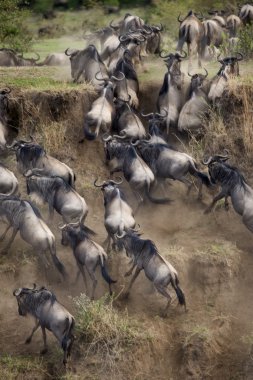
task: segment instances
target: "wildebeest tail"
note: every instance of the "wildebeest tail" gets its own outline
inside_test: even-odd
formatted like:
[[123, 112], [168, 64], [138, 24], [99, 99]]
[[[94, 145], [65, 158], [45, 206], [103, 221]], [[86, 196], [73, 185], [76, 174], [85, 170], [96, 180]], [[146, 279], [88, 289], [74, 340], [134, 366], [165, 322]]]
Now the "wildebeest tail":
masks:
[[53, 262], [55, 266], [65, 279], [66, 277], [67, 279], [67, 273], [64, 266], [57, 256], [56, 253], [55, 242], [53, 242], [53, 246], [50, 245], [50, 251], [52, 258]]
[[109, 284], [110, 294], [110, 295], [112, 294], [110, 286], [112, 283], [116, 283], [118, 281], [113, 280], [110, 276], [107, 270], [104, 260], [100, 257], [101, 273], [105, 281]]
[[75, 321], [73, 317], [70, 324], [70, 322], [68, 317], [66, 317], [65, 322], [65, 326], [64, 335], [62, 339], [61, 345], [63, 350], [65, 351], [69, 349], [69, 347], [72, 343], [74, 339], [74, 335], [73, 337], [72, 332], [73, 330], [75, 325]]
[[199, 171], [196, 166], [194, 162], [190, 162], [190, 165], [189, 170], [190, 174], [191, 174], [197, 178], [199, 178], [205, 186], [210, 187], [212, 186], [212, 184], [208, 175]]
[[190, 32], [189, 34], [190, 29], [190, 25], [184, 25], [179, 31], [179, 39], [176, 50], [181, 52], [184, 44], [186, 41], [186, 43], [190, 43]]
[[145, 189], [145, 193], [147, 197], [150, 201], [150, 202], [158, 204], [165, 204], [173, 202], [171, 199], [167, 198], [154, 198], [150, 193], [150, 189], [148, 184], [146, 182]]
[[175, 291], [180, 305], [185, 306], [185, 311], [186, 309], [186, 305], [185, 296], [183, 292], [179, 286], [178, 284], [179, 284], [178, 278], [176, 276], [176, 280], [172, 279], [171, 283], [173, 288], [174, 288]]

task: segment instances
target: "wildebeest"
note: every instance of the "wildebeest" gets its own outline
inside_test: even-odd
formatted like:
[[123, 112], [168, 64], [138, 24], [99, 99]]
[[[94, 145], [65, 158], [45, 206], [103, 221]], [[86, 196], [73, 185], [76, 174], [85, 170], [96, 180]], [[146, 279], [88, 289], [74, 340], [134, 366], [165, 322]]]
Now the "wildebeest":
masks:
[[114, 136], [118, 138], [129, 139], [141, 139], [146, 136], [146, 132], [144, 127], [140, 119], [134, 109], [129, 105], [129, 101], [126, 101], [119, 98], [115, 100], [116, 115], [113, 122], [112, 127], [113, 130], [116, 130], [119, 136]]
[[38, 253], [46, 268], [49, 265], [45, 254], [49, 249], [54, 265], [64, 277], [66, 273], [64, 266], [57, 257], [56, 252], [55, 237], [49, 228], [43, 220], [39, 211], [32, 203], [26, 200], [19, 199], [18, 197], [12, 196], [6, 196], [0, 195], [0, 219], [7, 224], [7, 228], [0, 238], [0, 241], [4, 239], [9, 229], [13, 228], [12, 234], [8, 242], [4, 248], [2, 248], [1, 253], [7, 253], [13, 242], [19, 230], [22, 239], [33, 247], [34, 251]]
[[224, 40], [225, 35], [225, 31], [223, 26], [221, 26], [219, 22], [215, 19], [210, 19], [212, 20], [204, 20], [202, 23], [204, 27], [204, 33], [201, 42], [201, 54], [202, 58], [205, 58], [207, 54], [206, 53], [206, 49], [210, 49], [219, 48], [222, 44]]
[[72, 346], [74, 339], [73, 331], [75, 324], [74, 318], [66, 309], [63, 305], [58, 302], [55, 295], [50, 291], [44, 287], [38, 288], [35, 283], [33, 288], [19, 288], [14, 290], [13, 294], [17, 299], [19, 315], [24, 316], [30, 315], [35, 318], [35, 325], [31, 333], [27, 338], [25, 342], [27, 345], [31, 342], [33, 335], [39, 327], [41, 328], [43, 337], [44, 347], [41, 351], [41, 354], [45, 354], [48, 350], [46, 338], [46, 329], [52, 332], [59, 342], [64, 352], [63, 364], [66, 365], [68, 356], [70, 356]]
[[104, 63], [119, 46], [120, 45], [119, 38], [118, 34], [110, 27], [106, 27], [94, 33], [97, 38], [99, 39], [101, 46], [101, 52], [100, 56]]
[[214, 20], [223, 28], [227, 27], [226, 26], [226, 22], [224, 16], [223, 18], [224, 12], [224, 11], [213, 10], [208, 12], [211, 16], [212, 14], [212, 20]]
[[119, 37], [119, 41], [120, 41], [117, 47], [110, 55], [108, 61], [108, 68], [109, 72], [115, 74], [115, 71], [118, 61], [123, 58], [125, 50], [128, 50], [130, 53], [131, 59], [136, 65], [140, 63], [141, 63], [141, 45], [146, 41], [146, 37], [142, 35], [139, 33], [128, 33], [128, 34], [120, 36]]
[[66, 53], [51, 53], [47, 55], [44, 61], [38, 64], [38, 66], [45, 66], [43, 65], [50, 66], [68, 66], [70, 65], [70, 61], [68, 57], [64, 54]]
[[83, 225], [78, 222], [76, 223], [70, 223], [59, 227], [62, 231], [62, 245], [70, 245], [73, 250], [74, 255], [78, 269], [76, 280], [77, 281], [81, 272], [83, 279], [84, 283], [87, 291], [87, 285], [84, 268], [86, 269], [92, 281], [92, 286], [91, 299], [93, 300], [97, 284], [97, 280], [95, 275], [95, 271], [98, 266], [101, 268], [101, 273], [105, 281], [108, 283], [110, 295], [112, 295], [111, 285], [117, 281], [112, 280], [107, 270], [106, 265], [107, 255], [103, 248], [89, 237], [91, 236], [89, 235], [94, 234], [90, 229]]
[[225, 162], [229, 158], [227, 153], [224, 155], [216, 155], [210, 157], [202, 162], [208, 166], [210, 176], [212, 182], [220, 186], [221, 190], [218, 195], [215, 196], [211, 204], [205, 211], [205, 213], [209, 213], [218, 201], [225, 198], [225, 208], [228, 209], [228, 198], [231, 197], [232, 204], [235, 211], [242, 216], [242, 221], [247, 228], [253, 233], [253, 189], [249, 185], [243, 176], [237, 168], [230, 165]]
[[95, 77], [96, 73], [100, 72], [102, 77], [105, 79], [108, 79], [108, 75], [106, 67], [101, 58], [95, 46], [94, 45], [90, 45], [83, 50], [79, 50], [69, 51], [69, 49], [65, 49], [65, 54], [70, 57], [71, 71], [71, 75], [75, 83], [76, 82], [85, 81], [90, 82], [96, 86], [100, 84]]
[[115, 233], [121, 233], [130, 228], [134, 228], [136, 224], [132, 208], [129, 206], [123, 193], [117, 186], [122, 183], [122, 179], [118, 182], [113, 180], [105, 181], [101, 184], [97, 184], [97, 180], [96, 179], [93, 186], [101, 188], [104, 198], [104, 206], [105, 210], [104, 219], [104, 223], [106, 230], [108, 234], [105, 244], [107, 243], [107, 253], [110, 248], [111, 238], [115, 244]]
[[128, 101], [131, 106], [137, 109], [139, 105], [139, 101], [138, 97], [139, 93], [139, 83], [137, 75], [132, 60], [131, 52], [129, 50], [125, 50], [122, 58], [118, 62], [114, 71], [114, 76], [119, 76], [123, 72], [125, 79], [117, 83], [115, 89], [115, 97]]
[[243, 23], [244, 24], [251, 24], [253, 21], [253, 5], [251, 4], [246, 4], [242, 6], [240, 10], [239, 16]]
[[146, 118], [147, 116], [148, 120], [149, 140], [142, 140], [150, 144], [162, 144], [167, 145], [167, 142], [163, 136], [161, 132], [160, 127], [163, 123], [164, 119], [166, 116], [166, 114], [153, 113], [145, 114], [142, 113], [141, 115]]
[[0, 91], [0, 149], [4, 150], [6, 145], [7, 129], [7, 120], [8, 100], [8, 94], [12, 91], [9, 89], [3, 89], [1, 90]]
[[218, 60], [221, 64], [222, 65], [217, 74], [212, 80], [211, 82], [210, 89], [208, 95], [208, 100], [214, 102], [218, 99], [220, 99], [222, 96], [228, 83], [229, 78], [240, 75], [239, 74], [239, 70], [238, 61], [239, 61], [243, 58], [241, 54], [238, 54], [237, 57], [227, 57], [223, 59]]
[[183, 183], [187, 186], [188, 190], [187, 195], [191, 191], [192, 184], [186, 177], [188, 173], [195, 177], [199, 180], [199, 190], [198, 197], [201, 198], [202, 196], [202, 183], [209, 187], [210, 185], [210, 181], [207, 175], [198, 170], [196, 161], [189, 155], [185, 153], [180, 152], [167, 145], [163, 144], [151, 144], [144, 141], [140, 141], [137, 146], [141, 156], [144, 160], [149, 166], [154, 174], [157, 180], [163, 180], [167, 178], [173, 180], [177, 180]]
[[209, 108], [206, 91], [204, 87], [205, 80], [209, 74], [206, 69], [206, 75], [201, 74], [187, 75], [191, 76], [191, 81], [189, 95], [189, 99], [184, 105], [181, 110], [178, 121], [178, 131], [186, 131], [193, 134], [198, 135], [203, 133], [203, 126], [204, 122], [203, 119]]
[[18, 181], [16, 177], [12, 171], [11, 171], [6, 167], [2, 164], [0, 162], [0, 194], [11, 195], [13, 195], [17, 193], [18, 189]]
[[182, 87], [183, 83], [183, 76], [181, 72], [181, 62], [183, 58], [186, 58], [186, 52], [183, 56], [177, 53], [175, 54], [161, 55], [161, 52], [159, 57], [162, 57], [166, 63], [167, 69], [168, 67], [168, 72], [165, 74], [163, 84], [160, 90], [157, 102], [157, 107], [160, 114], [166, 113], [165, 117], [167, 134], [169, 133], [170, 126], [176, 126], [178, 120], [179, 114], [183, 104], [183, 91]]
[[[118, 82], [126, 80], [124, 74], [120, 73], [122, 77], [111, 76], [110, 80], [104, 80], [104, 87], [101, 91], [99, 98], [95, 100], [92, 104], [91, 109], [87, 114], [85, 118], [84, 125], [84, 133], [85, 137], [89, 140], [94, 140], [98, 135], [101, 128], [103, 132], [109, 132], [113, 121], [115, 116], [114, 95], [115, 81]], [[96, 127], [94, 132], [89, 131], [91, 127]], [[83, 140], [80, 141], [83, 142]]]
[[167, 298], [168, 302], [166, 308], [165, 306], [164, 315], [166, 316], [168, 310], [172, 299], [167, 289], [168, 285], [171, 284], [176, 293], [179, 303], [184, 306], [186, 312], [186, 305], [184, 293], [179, 286], [179, 281], [177, 272], [173, 266], [159, 254], [157, 247], [150, 239], [141, 239], [139, 234], [134, 231], [124, 231], [121, 235], [117, 234], [117, 243], [119, 248], [124, 248], [128, 257], [132, 258], [132, 267], [124, 276], [130, 276], [134, 268], [136, 268], [125, 294], [128, 295], [134, 282], [142, 270], [144, 270], [146, 276], [154, 285], [158, 292]]
[[117, 25], [110, 23], [110, 27], [119, 32], [120, 35], [124, 34], [130, 31], [131, 30], [135, 30], [139, 29], [145, 24], [144, 20], [137, 16], [133, 15], [129, 14], [131, 13], [126, 13], [123, 20], [120, 21]]
[[82, 223], [83, 223], [88, 213], [88, 207], [83, 197], [82, 197], [67, 183], [60, 177], [51, 177], [41, 176], [39, 171], [35, 168], [26, 172], [25, 174], [27, 186], [27, 192], [31, 199], [40, 202], [38, 203], [44, 202], [48, 203], [49, 209], [49, 219], [52, 221], [54, 210], [62, 216], [64, 223], [68, 223], [78, 219]]
[[42, 147], [32, 139], [29, 141], [23, 140], [13, 141], [11, 145], [6, 147], [11, 150], [15, 151], [17, 163], [17, 167], [20, 173], [23, 174], [28, 171], [27, 170], [36, 168], [40, 170], [40, 175], [51, 176], [58, 176], [64, 179], [68, 184], [74, 188], [76, 178], [74, 173], [72, 169], [67, 166], [66, 164], [47, 154], [43, 147]]
[[188, 44], [187, 45], [189, 61], [189, 68], [191, 68], [192, 62], [192, 56], [197, 53], [198, 57], [198, 63], [201, 68], [201, 43], [204, 33], [204, 29], [203, 25], [200, 20], [194, 12], [190, 11], [184, 19], [180, 19], [180, 15], [178, 16], [178, 20], [180, 23], [179, 34], [179, 38], [176, 50], [181, 53], [184, 43]]
[[161, 38], [161, 32], [163, 29], [162, 23], [160, 26], [156, 25], [147, 26], [149, 30], [150, 28], [152, 32], [149, 34], [147, 34], [146, 51], [147, 53], [152, 54], [157, 54], [160, 52]]
[[13, 50], [11, 49], [4, 48], [0, 49], [0, 66], [14, 67], [15, 66], [34, 66], [36, 65], [40, 58], [39, 54], [35, 53], [37, 56], [37, 58], [25, 58], [24, 59], [23, 54], [19, 54]]
[[155, 178], [154, 174], [150, 168], [145, 162], [137, 153], [134, 147], [130, 144], [123, 143], [119, 142], [115, 139], [109, 139], [112, 137], [110, 135], [107, 139], [103, 138], [106, 144], [105, 146], [106, 156], [107, 161], [111, 162], [112, 160], [113, 165], [110, 170], [111, 174], [118, 171], [122, 171], [126, 180], [129, 184], [137, 198], [142, 202], [144, 201], [144, 196], [150, 201], [154, 203], [160, 204], [169, 203], [170, 199], [166, 198], [160, 199], [156, 198], [150, 194], [152, 188], [155, 184]]
[[237, 33], [241, 25], [241, 19], [236, 15], [232, 14], [228, 16], [226, 20], [226, 26], [229, 32], [229, 38], [232, 38], [237, 36]]

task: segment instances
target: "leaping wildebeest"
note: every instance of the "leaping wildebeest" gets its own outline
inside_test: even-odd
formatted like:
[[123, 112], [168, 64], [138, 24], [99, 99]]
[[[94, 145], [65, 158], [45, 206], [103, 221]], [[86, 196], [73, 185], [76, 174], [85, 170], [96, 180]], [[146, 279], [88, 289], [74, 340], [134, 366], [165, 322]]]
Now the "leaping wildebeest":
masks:
[[107, 243], [107, 253], [110, 248], [111, 239], [112, 239], [115, 247], [115, 234], [120, 233], [131, 228], [134, 228], [136, 224], [132, 208], [129, 206], [123, 193], [119, 188], [118, 185], [122, 183], [122, 179], [118, 182], [113, 180], [105, 181], [101, 184], [97, 184], [97, 180], [95, 179], [94, 186], [100, 188], [103, 193], [105, 213], [104, 214], [104, 224], [108, 235], [105, 244]]
[[190, 11], [184, 19], [180, 19], [180, 15], [178, 16], [178, 20], [180, 23], [179, 34], [179, 38], [176, 50], [182, 53], [184, 43], [188, 44], [187, 45], [189, 61], [189, 69], [192, 65], [192, 59], [193, 55], [197, 54], [199, 67], [201, 67], [201, 43], [204, 33], [204, 28], [202, 23], [198, 17], [197, 14], [192, 11]]
[[6, 138], [8, 133], [7, 128], [7, 120], [8, 100], [8, 94], [12, 91], [9, 89], [4, 89], [0, 90], [0, 150], [2, 149], [3, 151], [6, 147]]
[[51, 177], [41, 176], [39, 170], [35, 168], [27, 171], [24, 175], [26, 178], [27, 192], [31, 199], [40, 203], [48, 203], [49, 209], [49, 220], [53, 220], [54, 209], [55, 211], [62, 216], [64, 223], [68, 223], [79, 220], [83, 224], [88, 212], [88, 207], [83, 197], [82, 197], [67, 183], [60, 177]]
[[83, 50], [72, 50], [66, 49], [65, 54], [70, 57], [71, 71], [71, 75], [75, 83], [76, 82], [84, 81], [91, 82], [94, 86], [99, 86], [100, 82], [96, 78], [96, 73], [100, 72], [102, 77], [105, 79], [108, 79], [107, 69], [100, 56], [95, 46], [94, 45], [90, 45]]
[[202, 185], [204, 184], [208, 187], [211, 185], [208, 176], [200, 171], [198, 169], [196, 161], [189, 155], [185, 153], [177, 151], [168, 145], [155, 143], [156, 144], [151, 144], [145, 141], [136, 142], [138, 150], [145, 163], [148, 164], [155, 176], [158, 181], [162, 181], [166, 179], [178, 180], [186, 185], [188, 189], [187, 194], [188, 195], [192, 187], [192, 183], [186, 178], [187, 174], [190, 174], [199, 180], [199, 189], [198, 198], [201, 199], [202, 197]]
[[225, 208], [228, 209], [228, 198], [231, 197], [232, 204], [235, 211], [242, 216], [242, 221], [247, 228], [253, 233], [253, 189], [249, 185], [243, 176], [237, 168], [230, 165], [225, 162], [229, 159], [227, 151], [225, 155], [216, 155], [210, 157], [202, 162], [208, 166], [211, 181], [221, 187], [219, 194], [215, 196], [212, 202], [205, 211], [205, 213], [209, 213], [218, 201], [225, 198]]
[[31, 333], [27, 338], [25, 342], [26, 344], [30, 343], [34, 334], [40, 326], [43, 338], [44, 347], [41, 351], [41, 354], [45, 354], [48, 350], [46, 335], [46, 329], [52, 332], [59, 342], [64, 352], [63, 364], [66, 365], [68, 356], [70, 356], [72, 345], [74, 341], [73, 328], [74, 330], [75, 322], [74, 317], [70, 314], [62, 304], [58, 302], [55, 295], [44, 287], [37, 288], [35, 283], [33, 288], [19, 288], [14, 290], [13, 294], [16, 298], [18, 305], [18, 311], [20, 316], [24, 316], [31, 315], [35, 320], [35, 325]]
[[112, 280], [107, 270], [106, 265], [107, 255], [103, 248], [89, 237], [92, 233], [94, 236], [94, 232], [85, 226], [78, 222], [76, 223], [70, 223], [59, 227], [62, 232], [62, 245], [70, 245], [73, 250], [74, 255], [78, 269], [76, 278], [76, 282], [78, 279], [81, 272], [83, 280], [87, 291], [87, 285], [85, 273], [84, 269], [85, 267], [92, 281], [92, 286], [91, 299], [94, 299], [95, 292], [97, 284], [97, 280], [95, 274], [96, 268], [100, 267], [102, 276], [107, 283], [108, 283], [110, 296], [112, 293], [111, 284], [116, 283], [116, 281]]
[[166, 316], [172, 299], [167, 289], [168, 285], [171, 284], [176, 293], [180, 305], [184, 306], [186, 312], [186, 303], [184, 294], [179, 285], [178, 273], [172, 265], [160, 255], [156, 246], [150, 239], [141, 239], [139, 234], [134, 231], [128, 230], [130, 231], [125, 231], [121, 234], [116, 234], [118, 249], [125, 249], [127, 256], [132, 259], [132, 265], [130, 270], [124, 275], [127, 276], [131, 275], [134, 268], [136, 268], [126, 291], [125, 295], [128, 296], [134, 282], [143, 269], [146, 276], [154, 285], [157, 291], [165, 297], [167, 298], [168, 302], [163, 314]]
[[110, 136], [107, 139], [103, 138], [105, 143], [105, 147], [106, 159], [110, 166], [111, 162], [112, 164], [110, 171], [111, 174], [115, 172], [122, 171], [125, 178], [129, 184], [134, 193], [136, 197], [140, 202], [138, 205], [139, 208], [141, 201], [142, 203], [146, 197], [151, 203], [162, 204], [169, 203], [172, 201], [168, 198], [157, 198], [151, 195], [151, 191], [155, 184], [155, 177], [153, 172], [140, 155], [138, 155], [133, 144], [119, 142], [115, 139]]
[[163, 55], [160, 53], [160, 57], [164, 59], [168, 70], [164, 77], [163, 85], [160, 90], [157, 102], [157, 107], [160, 114], [164, 113], [164, 119], [166, 124], [167, 135], [171, 126], [176, 126], [181, 108], [182, 108], [184, 95], [182, 87], [183, 83], [183, 75], [181, 71], [181, 63], [182, 59], [186, 58], [187, 54], [181, 55], [177, 53], [173, 54]]
[[0, 162], [0, 194], [10, 195], [14, 195], [17, 193], [18, 189], [18, 181], [16, 177], [12, 171], [11, 171], [6, 167], [2, 164]]
[[7, 148], [14, 151], [16, 155], [17, 165], [18, 170], [22, 175], [26, 172], [35, 168], [40, 169], [40, 174], [47, 176], [58, 176], [64, 179], [70, 186], [75, 187], [75, 181], [76, 177], [72, 169], [67, 166], [66, 164], [47, 154], [43, 147], [41, 146], [32, 139], [29, 141], [23, 140], [13, 141], [11, 145], [7, 146]]
[[33, 247], [34, 251], [37, 253], [44, 263], [45, 269], [48, 265], [48, 261], [45, 254], [49, 249], [54, 264], [58, 271], [64, 276], [66, 276], [66, 272], [64, 266], [56, 255], [56, 250], [55, 237], [47, 225], [42, 218], [38, 209], [30, 202], [14, 196], [6, 196], [0, 195], [0, 220], [7, 224], [7, 228], [1, 236], [0, 241], [4, 239], [9, 229], [13, 229], [12, 234], [8, 242], [1, 251], [2, 254], [7, 253], [11, 246], [18, 232], [19, 232], [22, 239]]

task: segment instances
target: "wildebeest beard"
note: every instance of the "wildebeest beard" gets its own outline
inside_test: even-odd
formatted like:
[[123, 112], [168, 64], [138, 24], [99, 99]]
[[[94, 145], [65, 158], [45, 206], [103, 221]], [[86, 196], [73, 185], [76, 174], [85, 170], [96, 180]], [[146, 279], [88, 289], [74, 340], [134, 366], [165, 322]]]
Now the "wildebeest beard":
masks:
[[238, 169], [226, 163], [215, 163], [215, 165], [209, 169], [209, 173], [212, 181], [214, 183], [219, 182], [222, 184], [226, 185], [231, 189], [238, 185], [244, 188], [245, 190], [247, 183], [244, 177], [239, 171]]
[[20, 147], [17, 151], [16, 153], [17, 157], [17, 161], [21, 161], [26, 168], [35, 167], [38, 159], [46, 154], [45, 150], [39, 145], [37, 144], [28, 144], [30, 145], [25, 145]]

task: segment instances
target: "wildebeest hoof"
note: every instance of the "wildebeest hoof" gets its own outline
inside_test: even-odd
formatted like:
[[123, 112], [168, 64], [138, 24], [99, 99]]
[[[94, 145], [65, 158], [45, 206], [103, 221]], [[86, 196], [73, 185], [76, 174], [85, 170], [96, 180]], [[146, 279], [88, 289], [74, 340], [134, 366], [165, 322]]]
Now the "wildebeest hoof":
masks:
[[32, 338], [28, 337], [25, 342], [25, 344], [30, 344], [31, 343], [31, 339]]
[[47, 348], [43, 348], [40, 352], [41, 355], [45, 355], [48, 351], [48, 349]]

